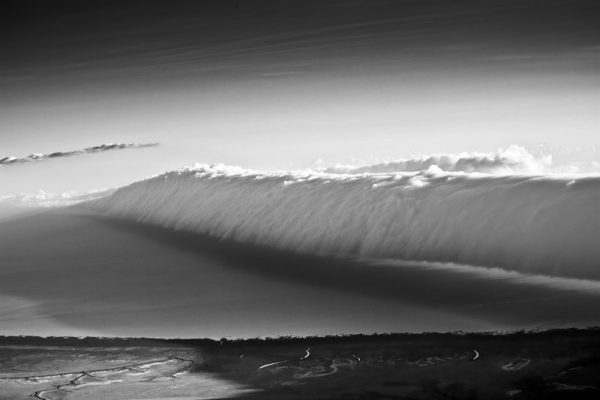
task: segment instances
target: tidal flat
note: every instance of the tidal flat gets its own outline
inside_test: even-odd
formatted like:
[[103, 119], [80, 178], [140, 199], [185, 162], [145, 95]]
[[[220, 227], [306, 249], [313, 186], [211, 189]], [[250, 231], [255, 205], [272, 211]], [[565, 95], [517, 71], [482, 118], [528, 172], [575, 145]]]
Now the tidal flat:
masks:
[[569, 329], [531, 332], [495, 333], [441, 333], [312, 337], [289, 337], [236, 340], [184, 339], [95, 338], [13, 336], [0, 338], [0, 399], [130, 399], [143, 398], [166, 399], [223, 399], [227, 398], [254, 399], [494, 399], [575, 399], [598, 398], [600, 387], [600, 329]]

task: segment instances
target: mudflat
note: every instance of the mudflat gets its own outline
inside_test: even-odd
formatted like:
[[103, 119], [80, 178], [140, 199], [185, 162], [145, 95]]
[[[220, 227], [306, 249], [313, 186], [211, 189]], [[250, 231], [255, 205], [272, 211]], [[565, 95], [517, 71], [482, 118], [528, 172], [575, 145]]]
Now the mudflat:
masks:
[[577, 329], [537, 332], [523, 332], [507, 334], [416, 334], [229, 340], [162, 340], [148, 339], [3, 337], [0, 341], [0, 399], [126, 399], [145, 398], [168, 399], [217, 399], [234, 397], [244, 399], [359, 399], [487, 399], [502, 398], [525, 399], [570, 399], [597, 398], [600, 394], [600, 329]]

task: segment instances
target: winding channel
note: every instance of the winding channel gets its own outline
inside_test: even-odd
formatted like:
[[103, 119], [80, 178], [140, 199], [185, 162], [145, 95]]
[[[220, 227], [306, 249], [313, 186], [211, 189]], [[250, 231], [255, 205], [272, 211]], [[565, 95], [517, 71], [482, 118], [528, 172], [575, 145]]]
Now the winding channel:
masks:
[[[129, 371], [135, 373], [139, 373], [141, 369], [149, 368], [154, 365], [164, 364], [174, 360], [178, 361], [182, 364], [168, 377], [176, 378], [175, 375], [189, 368], [195, 361], [183, 358], [172, 354], [167, 357], [162, 359], [147, 361], [142, 363], [128, 364], [116, 367], [83, 371], [76, 371], [53, 374], [36, 375], [13, 377], [1, 377], [0, 381], [30, 381], [34, 382], [49, 379], [75, 376], [66, 383], [60, 384], [50, 388], [39, 390], [31, 394], [30, 397], [41, 400], [54, 400], [50, 397], [45, 397], [45, 394], [52, 392], [67, 392], [67, 388], [77, 388], [83, 386], [87, 386], [92, 384], [83, 382], [83, 378], [99, 378], [92, 374], [100, 373], [121, 372]], [[122, 380], [113, 381], [107, 380], [99, 384], [108, 384], [119, 382]]]

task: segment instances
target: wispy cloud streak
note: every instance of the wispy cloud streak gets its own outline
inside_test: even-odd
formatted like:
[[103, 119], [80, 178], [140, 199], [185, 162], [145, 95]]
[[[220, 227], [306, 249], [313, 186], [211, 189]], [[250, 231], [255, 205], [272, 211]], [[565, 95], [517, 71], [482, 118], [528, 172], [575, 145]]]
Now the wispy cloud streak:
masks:
[[62, 151], [50, 153], [33, 153], [28, 156], [19, 158], [15, 157], [7, 156], [0, 158], [0, 165], [10, 165], [21, 164], [29, 162], [45, 160], [57, 158], [68, 157], [89, 154], [113, 150], [137, 148], [141, 148], [154, 147], [159, 145], [159, 143], [144, 143], [140, 144], [132, 143], [108, 143], [97, 146], [89, 147], [81, 150], [67, 151]]

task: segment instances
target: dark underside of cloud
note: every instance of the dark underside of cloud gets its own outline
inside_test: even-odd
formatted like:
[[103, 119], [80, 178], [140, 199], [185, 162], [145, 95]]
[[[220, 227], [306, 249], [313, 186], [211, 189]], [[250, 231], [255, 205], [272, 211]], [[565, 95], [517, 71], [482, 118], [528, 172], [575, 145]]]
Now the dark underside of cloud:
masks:
[[25, 157], [20, 158], [8, 156], [0, 158], [0, 165], [12, 165], [21, 164], [34, 161], [46, 160], [50, 159], [82, 155], [96, 153], [113, 150], [153, 147], [158, 146], [158, 143], [145, 143], [141, 144], [131, 143], [108, 143], [79, 150], [69, 151], [61, 151], [50, 153], [33, 153]]

